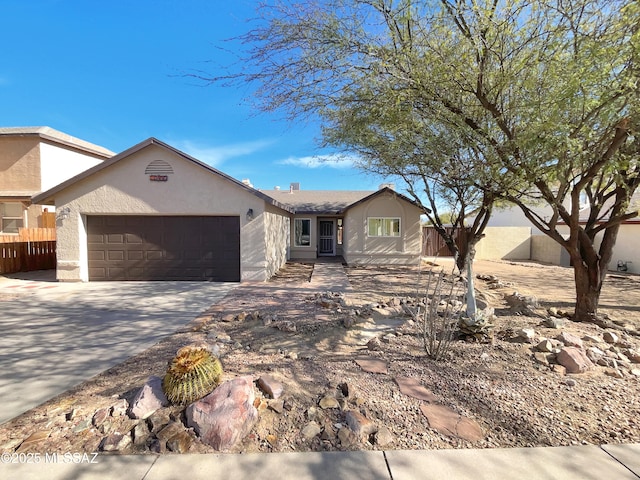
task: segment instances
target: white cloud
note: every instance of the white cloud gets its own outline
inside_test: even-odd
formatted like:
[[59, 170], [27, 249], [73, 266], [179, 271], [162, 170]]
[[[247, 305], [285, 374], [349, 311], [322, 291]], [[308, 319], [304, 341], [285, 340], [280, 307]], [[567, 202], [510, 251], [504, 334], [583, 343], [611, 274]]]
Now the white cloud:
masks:
[[276, 162], [276, 163], [284, 165], [290, 165], [305, 168], [309, 168], [313, 169], [322, 167], [326, 167], [340, 169], [353, 168], [357, 160], [355, 157], [341, 154], [326, 154], [324, 155], [296, 157], [292, 157]]
[[254, 153], [258, 151], [262, 150], [274, 142], [270, 140], [260, 140], [229, 144], [226, 145], [212, 146], [194, 142], [188, 140], [178, 141], [173, 143], [178, 149], [203, 162], [215, 167], [220, 165], [229, 159]]

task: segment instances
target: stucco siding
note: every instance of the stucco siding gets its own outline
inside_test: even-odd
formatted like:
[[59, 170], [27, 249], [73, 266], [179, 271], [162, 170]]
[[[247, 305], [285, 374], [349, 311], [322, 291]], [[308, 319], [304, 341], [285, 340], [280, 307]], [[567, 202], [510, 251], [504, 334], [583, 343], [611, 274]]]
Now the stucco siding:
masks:
[[618, 234], [616, 245], [614, 246], [612, 259], [609, 270], [617, 270], [618, 261], [627, 262], [627, 272], [636, 274], [640, 273], [640, 250], [638, 244], [640, 237], [640, 223], [621, 224]]
[[290, 220], [289, 215], [282, 211], [268, 205], [263, 215], [264, 219], [264, 242], [261, 242], [265, 250], [265, 263], [262, 280], [266, 280], [274, 274], [286, 263], [289, 254], [290, 240]]
[[41, 184], [39, 190], [45, 191], [89, 168], [101, 162], [104, 158], [98, 158], [85, 154], [80, 153], [66, 148], [62, 148], [58, 146], [41, 143], [40, 146], [41, 170]]
[[[267, 262], [264, 248], [257, 248], [265, 239], [264, 201], [224, 178], [215, 175], [161, 147], [151, 145], [71, 186], [58, 193], [56, 197], [56, 209], [70, 209], [68, 218], [58, 222], [58, 279], [63, 280], [88, 281], [88, 267], [86, 255], [86, 216], [91, 215], [230, 215], [240, 217], [241, 237], [241, 280], [265, 279], [262, 273]], [[164, 160], [174, 172], [167, 175], [167, 181], [151, 181], [145, 170], [153, 160]], [[247, 213], [250, 208], [253, 212], [253, 219], [248, 219]]]
[[37, 140], [27, 137], [0, 137], [0, 176], [0, 191], [22, 191], [39, 192], [41, 187], [40, 178], [40, 149]]
[[559, 243], [555, 241], [547, 235], [533, 235], [531, 238], [531, 260], [556, 265], [561, 265], [563, 248]]
[[[347, 263], [356, 264], [412, 264], [418, 261], [421, 251], [421, 232], [420, 219], [421, 209], [397, 197], [392, 192], [372, 198], [368, 201], [350, 208], [346, 213], [345, 220], [343, 254]], [[367, 220], [372, 217], [379, 218], [400, 218], [400, 237], [369, 237], [367, 229]]]
[[511, 226], [509, 227], [487, 227], [484, 232], [485, 236], [476, 246], [476, 259], [527, 260], [531, 258], [531, 227], [527, 226], [517, 227]]

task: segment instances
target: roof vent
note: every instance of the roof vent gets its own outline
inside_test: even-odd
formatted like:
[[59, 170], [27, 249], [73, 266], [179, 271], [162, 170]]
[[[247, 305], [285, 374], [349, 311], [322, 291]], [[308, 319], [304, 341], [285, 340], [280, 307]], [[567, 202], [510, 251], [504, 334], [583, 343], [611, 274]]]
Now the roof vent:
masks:
[[292, 182], [290, 185], [290, 191], [299, 191], [300, 189], [300, 183], [298, 182]]
[[242, 179], [242, 183], [247, 186], [253, 188], [253, 186], [250, 181], [250, 179], [246, 178], [247, 179]]
[[378, 189], [381, 190], [385, 188], [388, 188], [395, 191], [395, 183], [383, 183], [379, 185]]
[[280, 191], [280, 186], [275, 186], [274, 189], [276, 191]]
[[145, 175], [165, 175], [174, 173], [171, 165], [167, 162], [163, 160], [159, 159], [158, 160], [154, 160], [148, 164], [145, 170]]

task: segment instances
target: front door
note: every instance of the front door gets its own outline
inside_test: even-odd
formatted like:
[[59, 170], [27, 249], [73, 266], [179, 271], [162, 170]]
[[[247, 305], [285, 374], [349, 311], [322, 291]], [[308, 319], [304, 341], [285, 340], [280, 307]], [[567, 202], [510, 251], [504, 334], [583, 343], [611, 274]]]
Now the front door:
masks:
[[319, 241], [318, 256], [335, 256], [335, 225], [334, 220], [319, 220]]

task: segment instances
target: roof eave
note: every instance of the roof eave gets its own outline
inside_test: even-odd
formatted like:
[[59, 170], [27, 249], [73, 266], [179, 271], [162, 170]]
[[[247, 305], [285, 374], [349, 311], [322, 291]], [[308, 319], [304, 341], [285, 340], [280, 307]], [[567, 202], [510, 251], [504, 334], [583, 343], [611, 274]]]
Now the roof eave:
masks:
[[273, 206], [290, 213], [295, 213], [292, 208], [279, 202], [267, 195], [249, 186], [185, 153], [153, 137], [151, 137], [143, 141], [91, 168], [46, 191], [32, 197], [32, 203], [53, 205], [55, 201], [55, 195], [61, 191], [86, 178], [143, 149], [151, 145], [156, 145], [165, 148], [205, 169], [222, 177]]

